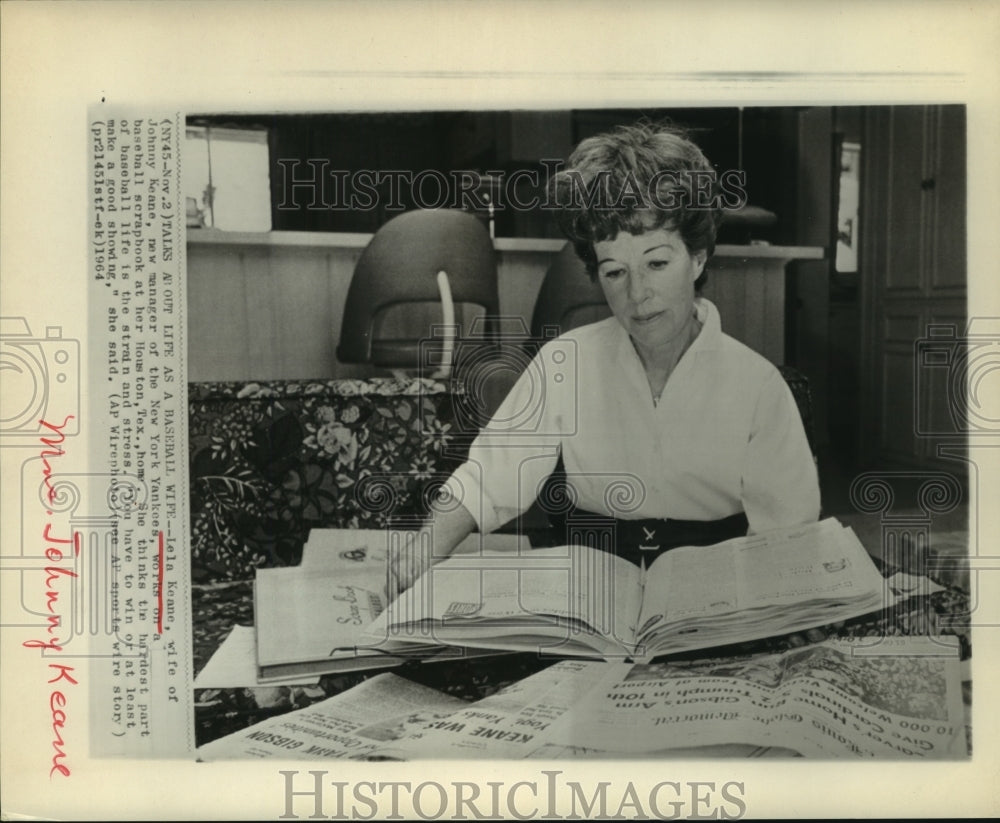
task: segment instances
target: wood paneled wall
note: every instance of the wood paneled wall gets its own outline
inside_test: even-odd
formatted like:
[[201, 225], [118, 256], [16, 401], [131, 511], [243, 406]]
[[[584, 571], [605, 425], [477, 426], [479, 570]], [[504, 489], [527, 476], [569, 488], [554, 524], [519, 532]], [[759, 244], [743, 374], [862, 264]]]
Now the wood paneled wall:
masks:
[[[273, 232], [262, 236], [191, 231], [187, 248], [188, 332], [188, 368], [191, 381], [334, 378], [372, 375], [370, 368], [339, 363], [335, 356], [344, 302], [356, 263], [369, 235]], [[718, 304], [726, 331], [777, 363], [784, 362], [784, 263], [793, 258], [820, 258], [820, 249], [798, 248], [719, 246], [704, 295]], [[528, 324], [547, 266], [562, 244], [559, 240], [497, 240], [500, 304], [503, 315], [522, 319]]]
[[[966, 129], [964, 105], [880, 107], [866, 113], [863, 149], [864, 165], [862, 202], [868, 224], [861, 236], [863, 312], [862, 445], [865, 462], [937, 468], [965, 473], [966, 466], [954, 456], [965, 454], [965, 411], [960, 386], [964, 385], [961, 354], [966, 327]], [[914, 359], [925, 344], [934, 352]]]

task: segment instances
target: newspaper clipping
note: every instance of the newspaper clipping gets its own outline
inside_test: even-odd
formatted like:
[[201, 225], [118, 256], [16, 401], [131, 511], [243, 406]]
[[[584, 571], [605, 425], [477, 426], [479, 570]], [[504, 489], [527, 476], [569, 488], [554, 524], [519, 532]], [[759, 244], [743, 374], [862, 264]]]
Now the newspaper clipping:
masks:
[[95, 109], [90, 124], [90, 189], [93, 201], [90, 234], [92, 281], [89, 297], [92, 340], [106, 340], [106, 346], [90, 346], [89, 367], [94, 390], [90, 395], [92, 450], [89, 467], [106, 480], [109, 518], [73, 535], [86, 545], [76, 586], [93, 600], [82, 607], [90, 643], [92, 717], [99, 720], [90, 744], [97, 755], [172, 756], [191, 751], [191, 688], [189, 573], [187, 534], [186, 366], [184, 338], [184, 243], [179, 172], [182, 128], [179, 116], [137, 116], [136, 111]]

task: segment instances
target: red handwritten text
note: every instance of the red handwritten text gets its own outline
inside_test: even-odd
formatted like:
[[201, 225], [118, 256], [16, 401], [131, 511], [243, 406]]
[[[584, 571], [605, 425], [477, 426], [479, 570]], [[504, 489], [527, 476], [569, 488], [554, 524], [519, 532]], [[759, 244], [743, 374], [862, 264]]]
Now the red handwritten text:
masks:
[[[73, 569], [60, 564], [67, 558], [71, 560], [80, 554], [80, 535], [74, 531], [69, 538], [56, 537], [52, 532], [52, 523], [46, 523], [41, 536], [47, 545], [44, 550], [45, 558], [52, 564], [45, 567], [45, 592], [47, 615], [46, 635], [43, 639], [34, 638], [23, 642], [23, 647], [61, 653], [66, 640], [61, 637], [63, 624], [61, 611], [57, 610], [60, 594], [56, 584], [63, 578], [77, 578], [77, 573]], [[54, 752], [49, 773], [50, 779], [55, 773], [68, 778], [72, 774], [66, 762], [65, 742], [62, 731], [67, 723], [67, 696], [62, 690], [53, 688], [49, 697], [49, 710], [53, 735], [52, 744]], [[65, 453], [60, 444], [66, 439], [62, 430], [74, 416], [70, 415], [65, 418], [62, 424], [53, 424], [43, 420], [38, 421], [42, 427], [58, 435], [39, 438], [45, 448], [40, 452], [47, 504], [52, 505], [56, 500], [57, 490], [52, 483], [52, 465], [49, 458], [62, 457]], [[50, 684], [62, 681], [77, 686], [79, 682], [70, 674], [75, 670], [70, 666], [50, 662], [47, 666], [57, 674], [46, 682]], [[46, 511], [50, 517], [53, 511]]]
[[[63, 752], [64, 741], [60, 730], [66, 725], [66, 714], [63, 710], [66, 705], [66, 697], [60, 690], [53, 690], [50, 695], [49, 703], [52, 722], [54, 754], [52, 758], [52, 766], [49, 773], [50, 779], [55, 772], [67, 777], [71, 775], [69, 767], [60, 761], [66, 757], [64, 750]], [[50, 669], [60, 670], [58, 674], [47, 682], [51, 684], [63, 679], [74, 685], [78, 685], [78, 681], [68, 673], [73, 671], [72, 667], [56, 664], [49, 664]]]
[[50, 503], [54, 501], [56, 492], [51, 483], [51, 465], [48, 458], [62, 456], [64, 452], [60, 445], [65, 439], [65, 435], [62, 431], [70, 420], [74, 419], [75, 415], [68, 415], [61, 424], [53, 424], [43, 420], [39, 421], [40, 425], [59, 435], [58, 439], [42, 437], [41, 441], [46, 448], [39, 453], [42, 460], [44, 481], [47, 491], [47, 498]]

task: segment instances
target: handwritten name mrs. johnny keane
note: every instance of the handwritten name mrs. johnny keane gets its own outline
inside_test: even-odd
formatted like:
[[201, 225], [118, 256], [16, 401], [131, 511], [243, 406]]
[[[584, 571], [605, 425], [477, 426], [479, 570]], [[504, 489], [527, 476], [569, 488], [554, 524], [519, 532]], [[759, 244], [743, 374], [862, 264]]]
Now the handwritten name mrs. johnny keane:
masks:
[[[43, 639], [31, 639], [23, 642], [23, 647], [61, 653], [63, 640], [57, 633], [62, 633], [63, 620], [61, 612], [57, 610], [60, 594], [57, 584], [64, 577], [76, 578], [77, 574], [64, 563], [72, 564], [80, 552], [79, 533], [73, 533], [67, 538], [56, 537], [51, 533], [52, 523], [47, 521], [41, 537], [46, 544], [44, 555], [49, 564], [43, 569], [46, 575], [45, 588], [47, 615], [47, 636]], [[52, 687], [49, 697], [49, 707], [53, 738], [52, 742], [53, 752], [49, 777], [57, 774], [68, 778], [72, 773], [66, 762], [65, 744], [62, 734], [67, 722], [65, 684], [78, 685], [71, 666], [49, 662], [48, 667], [53, 675], [46, 683], [61, 685]], [[52, 460], [65, 454], [62, 446], [65, 436], [62, 430], [74, 416], [70, 415], [60, 425], [39, 420], [41, 427], [47, 431], [47, 436], [40, 437], [44, 448], [40, 452], [46, 501], [50, 506], [56, 501], [57, 491], [52, 482]], [[53, 511], [47, 510], [45, 514], [51, 518]]]

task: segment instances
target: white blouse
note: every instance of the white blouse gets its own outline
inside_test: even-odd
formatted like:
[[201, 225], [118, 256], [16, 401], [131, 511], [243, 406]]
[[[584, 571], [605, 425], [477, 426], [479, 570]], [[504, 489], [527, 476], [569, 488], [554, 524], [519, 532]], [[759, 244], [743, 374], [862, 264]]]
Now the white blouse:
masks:
[[577, 507], [626, 519], [655, 518], [715, 520], [745, 511], [752, 533], [817, 520], [821, 508], [817, 472], [794, 397], [777, 369], [760, 355], [722, 332], [717, 308], [705, 299], [696, 299], [696, 312], [704, 327], [677, 364], [658, 401], [654, 402], [643, 366], [625, 329], [613, 317], [572, 331], [544, 345], [471, 447], [468, 459], [449, 479], [448, 486], [485, 534], [514, 518], [532, 504], [561, 453]]

